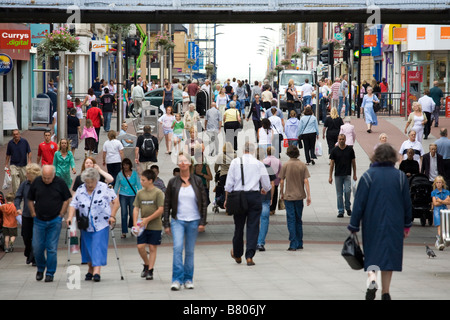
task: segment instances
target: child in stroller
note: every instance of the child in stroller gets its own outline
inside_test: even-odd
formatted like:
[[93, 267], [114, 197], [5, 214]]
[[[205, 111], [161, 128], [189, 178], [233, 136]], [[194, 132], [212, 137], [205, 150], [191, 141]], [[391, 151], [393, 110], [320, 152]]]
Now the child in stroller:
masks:
[[216, 161], [214, 166], [216, 186], [214, 190], [216, 194], [214, 203], [213, 212], [215, 213], [219, 213], [219, 208], [225, 209], [224, 205], [225, 199], [225, 186], [228, 170], [232, 160], [237, 156], [232, 144], [230, 142], [226, 142], [223, 147], [223, 150], [222, 154], [219, 154]]
[[432, 185], [427, 176], [423, 174], [416, 174], [411, 176], [409, 181], [410, 187], [410, 193], [412, 204], [412, 218], [419, 218], [422, 226], [425, 226], [427, 219], [430, 226], [432, 225], [433, 221], [433, 217], [431, 209], [432, 200], [431, 195], [432, 189]]

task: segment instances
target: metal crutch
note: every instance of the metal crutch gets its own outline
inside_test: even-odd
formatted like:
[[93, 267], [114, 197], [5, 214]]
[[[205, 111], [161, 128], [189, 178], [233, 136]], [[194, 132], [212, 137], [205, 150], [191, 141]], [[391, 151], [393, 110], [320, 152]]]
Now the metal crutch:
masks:
[[70, 265], [70, 239], [71, 241], [70, 233], [70, 229], [71, 228], [67, 227], [67, 236], [66, 241], [68, 249], [68, 258], [67, 262], [69, 268]]
[[114, 232], [112, 227], [110, 227], [111, 234], [115, 251], [116, 257], [118, 263], [121, 279], [121, 280], [125, 280], [124, 279], [121, 268], [118, 254], [116, 242]]

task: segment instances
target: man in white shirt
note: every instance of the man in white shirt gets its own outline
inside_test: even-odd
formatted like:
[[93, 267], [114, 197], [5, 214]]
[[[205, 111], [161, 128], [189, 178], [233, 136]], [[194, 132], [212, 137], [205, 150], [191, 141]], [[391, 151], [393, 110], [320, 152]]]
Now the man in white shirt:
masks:
[[236, 91], [238, 84], [236, 80], [236, 78], [233, 78], [231, 83], [230, 84], [233, 88], [233, 93], [236, 93]]
[[409, 135], [409, 139], [403, 142], [399, 151], [402, 157], [400, 161], [408, 159], [407, 158], [407, 153], [408, 149], [414, 149], [415, 154], [414, 155], [414, 160], [415, 160], [420, 164], [421, 164], [423, 155], [424, 155], [424, 151], [422, 145], [419, 141], [416, 140], [416, 133], [414, 130], [410, 130]]
[[133, 102], [133, 109], [135, 110], [139, 110], [142, 106], [142, 102], [144, 99], [144, 93], [143, 88], [139, 85], [137, 85], [133, 87], [132, 91], [131, 98]]
[[429, 95], [430, 95], [430, 91], [429, 90], [425, 90], [424, 92], [424, 96], [419, 99], [418, 102], [421, 106], [422, 110], [425, 114], [427, 118], [427, 121], [424, 127], [424, 139], [427, 139], [431, 131], [431, 116], [434, 111], [436, 105], [434, 101]]
[[309, 79], [305, 79], [305, 83], [302, 85], [301, 90], [301, 95], [303, 103], [303, 108], [310, 104], [311, 107], [311, 99], [312, 93], [314, 89], [310, 83], [309, 85]]
[[[253, 258], [255, 254], [259, 232], [259, 227], [262, 204], [262, 194], [268, 193], [271, 189], [270, 179], [264, 164], [255, 158], [255, 145], [247, 141], [244, 147], [244, 155], [231, 161], [227, 177], [225, 187], [226, 196], [224, 206], [226, 207], [228, 193], [235, 191], [244, 191], [245, 198], [248, 205], [247, 211], [234, 215], [235, 231], [232, 242], [233, 244], [231, 255], [237, 263], [241, 263], [241, 257], [244, 253], [244, 245], [243, 236], [245, 224], [247, 224], [246, 233], [246, 246], [245, 257], [249, 266], [254, 265]], [[244, 183], [242, 186], [241, 164], [241, 160], [243, 165]]]
[[221, 114], [215, 102], [211, 102], [211, 108], [207, 110], [205, 117], [205, 126], [206, 132], [209, 138], [210, 143], [208, 145], [210, 149], [209, 156], [216, 156], [219, 151], [219, 139], [218, 135], [222, 124], [221, 118], [222, 120]]

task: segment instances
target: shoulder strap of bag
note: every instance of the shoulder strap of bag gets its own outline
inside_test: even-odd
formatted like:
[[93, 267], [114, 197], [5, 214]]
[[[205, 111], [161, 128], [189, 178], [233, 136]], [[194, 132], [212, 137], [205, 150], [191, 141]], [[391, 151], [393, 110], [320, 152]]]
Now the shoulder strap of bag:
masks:
[[241, 174], [241, 178], [242, 186], [244, 186], [244, 177], [243, 164], [243, 160], [241, 156], [240, 158], [240, 162]]
[[311, 118], [311, 116], [310, 116], [304, 128], [303, 129], [301, 134], [299, 135], [302, 135], [308, 124]]
[[131, 184], [128, 179], [126, 175], [126, 174], [123, 173], [124, 176], [129, 185], [133, 191], [136, 196], [136, 192]]

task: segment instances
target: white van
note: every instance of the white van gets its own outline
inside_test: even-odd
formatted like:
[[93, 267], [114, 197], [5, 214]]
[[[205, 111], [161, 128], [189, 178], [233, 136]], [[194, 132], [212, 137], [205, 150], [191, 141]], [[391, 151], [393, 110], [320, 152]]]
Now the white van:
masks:
[[278, 100], [279, 106], [283, 111], [286, 110], [287, 106], [285, 93], [287, 89], [290, 78], [294, 80], [294, 84], [296, 88], [298, 96], [301, 97], [301, 86], [305, 83], [305, 79], [308, 79], [310, 84], [313, 85], [313, 74], [311, 71], [301, 70], [282, 70], [279, 74]]

